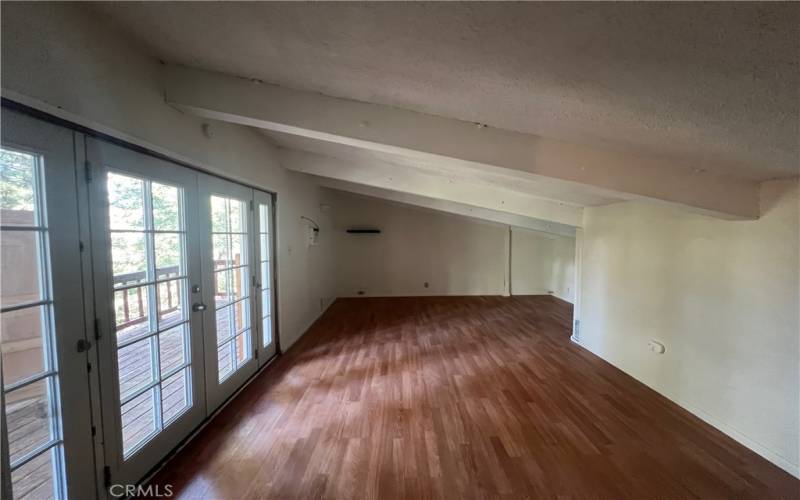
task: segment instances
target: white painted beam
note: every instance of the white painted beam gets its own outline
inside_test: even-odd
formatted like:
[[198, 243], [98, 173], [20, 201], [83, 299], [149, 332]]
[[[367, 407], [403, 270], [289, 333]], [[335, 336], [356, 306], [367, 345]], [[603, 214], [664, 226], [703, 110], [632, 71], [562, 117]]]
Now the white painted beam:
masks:
[[540, 137], [402, 109], [332, 97], [186, 67], [166, 66], [165, 71], [166, 101], [174, 106], [200, 116], [379, 151], [430, 160], [440, 158], [456, 159], [489, 168], [498, 167], [611, 191], [632, 199], [651, 200], [683, 206], [706, 214], [735, 219], [756, 218], [759, 214], [756, 182], [712, 174], [704, 170], [702, 164], [677, 164], [664, 159], [640, 157], [620, 152], [588, 147]]
[[288, 149], [281, 149], [279, 153], [281, 164], [291, 170], [308, 174], [409, 194], [459, 203], [577, 227], [582, 224], [582, 207], [565, 203], [547, 200], [521, 193], [469, 181], [452, 182], [446, 177], [425, 172], [400, 169], [396, 166], [376, 161], [365, 164], [353, 161], [346, 161], [307, 152]]

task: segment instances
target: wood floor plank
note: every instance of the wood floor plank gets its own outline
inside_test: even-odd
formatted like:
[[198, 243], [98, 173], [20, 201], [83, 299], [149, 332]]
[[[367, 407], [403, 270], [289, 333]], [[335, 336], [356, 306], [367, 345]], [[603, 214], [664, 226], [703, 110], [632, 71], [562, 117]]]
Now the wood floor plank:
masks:
[[267, 369], [152, 480], [158, 485], [172, 484], [178, 498], [238, 499], [295, 498], [355, 499], [550, 498], [800, 498], [799, 481], [635, 380], [569, 341], [572, 306], [551, 297], [505, 297], [368, 298], [338, 300], [292, 350]]

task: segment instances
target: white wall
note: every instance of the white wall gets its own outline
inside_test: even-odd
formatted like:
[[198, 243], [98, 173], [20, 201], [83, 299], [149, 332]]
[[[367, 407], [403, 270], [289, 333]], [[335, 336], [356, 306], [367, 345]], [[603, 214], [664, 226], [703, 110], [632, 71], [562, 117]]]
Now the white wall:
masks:
[[[787, 470], [798, 476], [800, 385], [800, 317], [799, 243], [800, 205], [797, 180], [765, 182], [761, 188], [761, 217], [758, 221], [731, 222], [687, 214], [661, 207], [632, 203], [585, 209], [583, 232], [581, 318], [580, 342], [587, 348], [704, 419]], [[648, 352], [647, 342], [654, 338], [666, 344], [666, 352], [660, 355]]]
[[281, 340], [283, 349], [291, 345], [320, 313], [320, 303], [331, 299], [331, 281], [326, 275], [330, 266], [328, 242], [323, 239], [319, 247], [307, 248], [305, 244], [305, 225], [299, 219], [300, 215], [319, 217], [320, 188], [309, 177], [287, 171], [278, 164], [276, 151], [261, 135], [248, 128], [217, 122], [211, 124], [212, 139], [203, 135], [200, 120], [165, 105], [160, 63], [127, 42], [120, 32], [104, 20], [85, 14], [86, 6], [60, 3], [2, 3], [2, 84], [4, 96], [30, 98], [57, 108], [93, 127], [141, 143], [202, 168], [278, 193], [278, 260]]
[[[369, 296], [466, 295], [501, 295], [506, 293], [506, 278], [508, 266], [508, 231], [507, 226], [380, 200], [360, 195], [330, 190], [328, 198], [331, 209], [336, 265], [337, 293], [341, 296], [356, 296], [361, 289]], [[357, 225], [375, 226], [381, 229], [381, 234], [347, 234], [345, 228]]]
[[538, 295], [551, 294], [571, 303], [575, 302], [575, 238], [520, 228], [513, 227], [511, 238], [511, 295]]

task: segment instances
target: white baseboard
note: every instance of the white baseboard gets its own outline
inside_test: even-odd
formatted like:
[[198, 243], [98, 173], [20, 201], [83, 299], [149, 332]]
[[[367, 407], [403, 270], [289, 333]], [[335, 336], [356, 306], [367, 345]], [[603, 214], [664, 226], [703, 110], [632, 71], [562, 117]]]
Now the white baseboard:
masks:
[[703, 410], [695, 406], [682, 401], [673, 394], [668, 393], [641, 380], [597, 353], [571, 335], [570, 340], [577, 345], [607, 362], [616, 368], [627, 374], [691, 413], [710, 425], [714, 427], [746, 447], [800, 480], [800, 465], [792, 462], [776, 452], [749, 437], [741, 431]]

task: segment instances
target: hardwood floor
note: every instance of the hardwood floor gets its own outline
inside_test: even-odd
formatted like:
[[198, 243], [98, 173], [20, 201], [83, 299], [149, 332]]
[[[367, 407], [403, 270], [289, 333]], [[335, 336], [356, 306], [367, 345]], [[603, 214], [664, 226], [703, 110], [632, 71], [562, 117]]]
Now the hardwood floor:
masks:
[[153, 479], [154, 484], [172, 484], [178, 498], [230, 499], [267, 498], [391, 499], [396, 498], [798, 498], [800, 482], [615, 368], [570, 342], [571, 305], [545, 297], [481, 297], [354, 299], [339, 300], [295, 347], [271, 366]]

